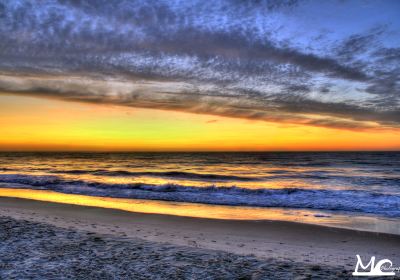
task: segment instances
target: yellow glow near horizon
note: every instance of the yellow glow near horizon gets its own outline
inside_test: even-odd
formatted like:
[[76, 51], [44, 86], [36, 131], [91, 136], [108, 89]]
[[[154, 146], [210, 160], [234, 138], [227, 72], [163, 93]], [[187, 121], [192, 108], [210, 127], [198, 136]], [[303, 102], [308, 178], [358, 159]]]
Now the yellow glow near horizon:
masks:
[[76, 103], [11, 95], [0, 95], [0, 150], [32, 150], [49, 151], [53, 150], [118, 151], [246, 151], [277, 150], [281, 151], [306, 150], [400, 150], [400, 129], [356, 131], [274, 123], [171, 111]]

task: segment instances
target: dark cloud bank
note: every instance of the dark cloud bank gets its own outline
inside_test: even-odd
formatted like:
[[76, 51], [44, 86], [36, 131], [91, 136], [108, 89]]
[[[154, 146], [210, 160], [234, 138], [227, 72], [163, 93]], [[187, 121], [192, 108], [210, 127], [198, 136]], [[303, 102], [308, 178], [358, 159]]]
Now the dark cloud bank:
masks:
[[303, 37], [294, 29], [282, 30], [288, 20], [296, 20], [296, 12], [306, 2], [288, 1], [218, 1], [212, 4], [206, 1], [93, 1], [86, 0], [32, 1], [0, 1], [0, 92], [27, 95], [33, 95], [72, 101], [113, 104], [127, 106], [164, 109], [251, 119], [350, 129], [365, 129], [376, 127], [398, 128], [400, 124], [400, 47], [383, 45], [382, 40], [398, 35], [390, 33], [385, 22], [378, 26], [368, 27], [362, 32], [320, 40]]

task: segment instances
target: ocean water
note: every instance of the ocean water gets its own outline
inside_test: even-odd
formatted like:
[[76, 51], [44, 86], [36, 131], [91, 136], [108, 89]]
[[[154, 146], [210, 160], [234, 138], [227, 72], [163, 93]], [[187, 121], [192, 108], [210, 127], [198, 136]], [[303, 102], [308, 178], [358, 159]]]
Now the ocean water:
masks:
[[269, 152], [267, 153], [0, 153], [0, 188], [43, 190], [69, 194], [150, 201], [158, 200], [176, 203], [196, 203], [205, 206], [210, 205], [233, 206], [236, 210], [241, 207], [261, 209], [301, 210], [315, 212], [315, 217], [329, 217], [336, 215], [344, 215], [348, 217], [371, 217], [377, 220], [387, 219], [400, 223], [400, 152]]

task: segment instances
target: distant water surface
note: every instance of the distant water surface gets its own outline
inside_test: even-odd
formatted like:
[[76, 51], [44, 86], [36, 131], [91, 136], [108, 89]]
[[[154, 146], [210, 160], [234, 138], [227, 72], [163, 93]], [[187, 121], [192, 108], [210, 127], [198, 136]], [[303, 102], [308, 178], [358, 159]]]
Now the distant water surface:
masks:
[[333, 220], [337, 216], [378, 221], [400, 222], [400, 152], [394, 152], [304, 152], [268, 153], [0, 153], [0, 187], [4, 188], [54, 191], [60, 193], [125, 199], [138, 199], [150, 202], [154, 200], [178, 203], [193, 203], [200, 204], [204, 213], [209, 209], [211, 214], [215, 206], [229, 206], [232, 212], [242, 209], [290, 211], [296, 215], [313, 215], [317, 218]]

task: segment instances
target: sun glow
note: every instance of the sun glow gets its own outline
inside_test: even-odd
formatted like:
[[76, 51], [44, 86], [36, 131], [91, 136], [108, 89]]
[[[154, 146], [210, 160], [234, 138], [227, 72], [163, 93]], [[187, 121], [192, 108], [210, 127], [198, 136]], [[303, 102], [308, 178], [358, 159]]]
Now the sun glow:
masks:
[[56, 150], [97, 151], [246, 151], [279, 150], [286, 151], [299, 150], [400, 150], [400, 130], [392, 129], [349, 130], [278, 123], [169, 111], [67, 102], [48, 99], [7, 95], [0, 95], [0, 150], [35, 150], [52, 151]]

